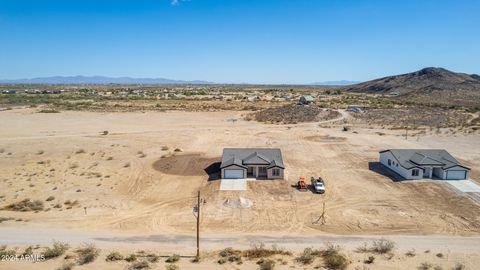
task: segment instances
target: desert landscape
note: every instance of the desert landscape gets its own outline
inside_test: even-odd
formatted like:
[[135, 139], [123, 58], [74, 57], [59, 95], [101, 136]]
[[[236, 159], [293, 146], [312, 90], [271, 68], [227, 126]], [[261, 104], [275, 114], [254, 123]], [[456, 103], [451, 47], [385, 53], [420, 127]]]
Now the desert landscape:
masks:
[[[169, 254], [194, 255], [195, 218], [192, 212], [198, 189], [206, 203], [202, 206], [201, 223], [205, 263], [198, 265], [182, 259], [181, 269], [223, 269], [223, 265], [218, 264], [215, 251], [231, 246], [248, 249], [253, 244], [277, 245], [297, 253], [308, 247], [320, 248], [328, 243], [341, 244], [353, 266], [366, 267], [362, 259], [367, 255], [354, 251], [361, 245], [383, 236], [397, 243], [394, 259], [382, 256], [367, 269], [395, 269], [406, 262], [416, 267], [424, 262], [452, 267], [459, 263], [472, 267], [480, 261], [480, 252], [472, 248], [479, 242], [480, 222], [479, 193], [464, 193], [445, 182], [436, 180], [400, 181], [378, 164], [378, 151], [391, 148], [445, 148], [472, 169], [471, 179], [480, 179], [480, 133], [455, 131], [451, 128], [415, 129], [405, 138], [405, 130], [364, 124], [345, 110], [339, 110], [333, 119], [294, 124], [270, 124], [247, 120], [249, 112], [232, 110], [211, 112], [168, 111], [118, 112], [63, 111], [59, 113], [39, 113], [39, 108], [17, 107], [0, 113], [2, 126], [0, 137], [1, 222], [0, 228], [3, 244], [21, 249], [31, 245], [49, 246], [54, 239], [75, 246], [91, 242], [102, 248], [102, 254], [111, 249], [127, 252], [149, 249], [165, 256]], [[286, 167], [286, 179], [275, 181], [265, 180], [249, 181], [246, 191], [219, 191], [220, 181], [214, 178], [208, 168], [219, 162], [224, 147], [281, 147]], [[327, 191], [324, 195], [299, 192], [291, 187], [302, 176], [323, 176]], [[126, 263], [105, 263], [79, 266], [79, 269], [119, 269]], [[277, 268], [308, 267], [281, 253], [275, 259], [293, 261]], [[408, 236], [432, 235], [437, 244], [408, 239]], [[431, 249], [441, 253], [449, 252], [449, 260], [437, 260], [436, 256], [423, 252]], [[14, 264], [23, 269], [34, 269], [38, 264]], [[249, 269], [253, 266], [247, 262], [232, 268]], [[12, 263], [1, 263], [0, 269], [11, 269]], [[400, 255], [416, 249], [419, 256]], [[324, 222], [319, 222], [324, 203], [325, 207]], [[49, 261], [45, 265], [59, 265], [61, 260]], [[460, 246], [469, 247], [467, 254], [459, 250]], [[240, 200], [248, 200], [251, 204], [243, 205]]]
[[110, 0], [17, 0], [0, 2], [0, 270], [355, 270], [480, 270], [480, 41], [480, 1], [328, 1]]

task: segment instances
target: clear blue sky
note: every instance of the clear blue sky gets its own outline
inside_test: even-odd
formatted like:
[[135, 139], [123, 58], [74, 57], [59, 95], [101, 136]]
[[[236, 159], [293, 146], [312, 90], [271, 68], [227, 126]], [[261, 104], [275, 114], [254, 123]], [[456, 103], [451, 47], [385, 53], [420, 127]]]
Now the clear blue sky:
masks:
[[218, 82], [283, 83], [303, 83], [332, 80], [366, 80], [382, 76], [413, 71], [428, 66], [437, 66], [468, 73], [480, 73], [480, 1], [445, 0], [391, 0], [377, 1], [329, 0], [180, 0], [176, 1], [168, 0], [0, 0], [0, 79], [10, 79], [60, 75], [88, 75], [154, 77], [191, 80], [198, 79]]

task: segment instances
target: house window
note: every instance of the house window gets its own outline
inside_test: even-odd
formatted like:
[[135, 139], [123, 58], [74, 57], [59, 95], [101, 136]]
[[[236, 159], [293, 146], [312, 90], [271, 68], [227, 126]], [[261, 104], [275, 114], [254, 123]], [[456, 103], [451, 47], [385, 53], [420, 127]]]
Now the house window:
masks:
[[266, 174], [267, 172], [267, 171], [266, 167], [258, 167], [259, 171], [259, 174]]
[[278, 169], [273, 169], [272, 171], [272, 175], [275, 176], [279, 176], [280, 174], [280, 170]]
[[398, 163], [397, 162], [396, 167], [398, 167]]
[[389, 159], [388, 160], [388, 165], [391, 166], [392, 161]]
[[413, 169], [412, 172], [412, 176], [419, 176], [419, 169]]

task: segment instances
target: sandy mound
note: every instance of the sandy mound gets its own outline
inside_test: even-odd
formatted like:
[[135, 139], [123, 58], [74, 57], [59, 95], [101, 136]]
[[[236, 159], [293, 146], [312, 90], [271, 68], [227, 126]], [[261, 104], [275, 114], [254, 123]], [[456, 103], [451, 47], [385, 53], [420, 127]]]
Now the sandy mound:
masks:
[[250, 208], [253, 204], [253, 202], [249, 199], [241, 197], [237, 198], [229, 198], [225, 200], [223, 204], [225, 207], [234, 208]]
[[154, 169], [163, 173], [174, 175], [191, 176], [196, 176], [207, 175], [209, 174], [208, 170], [211, 165], [219, 161], [221, 157], [215, 158], [206, 158], [201, 154], [185, 154], [181, 155], [174, 155], [157, 160], [153, 165]]

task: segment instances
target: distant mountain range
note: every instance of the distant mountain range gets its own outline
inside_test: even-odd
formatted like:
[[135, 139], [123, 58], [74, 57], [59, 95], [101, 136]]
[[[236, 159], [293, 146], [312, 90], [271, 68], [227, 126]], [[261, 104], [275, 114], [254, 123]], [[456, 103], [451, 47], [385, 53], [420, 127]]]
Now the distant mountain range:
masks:
[[199, 80], [188, 81], [184, 80], [175, 80], [163, 78], [142, 78], [120, 77], [91, 76], [54, 76], [52, 77], [43, 77], [27, 79], [5, 80], [0, 80], [0, 83], [9, 84], [212, 84], [212, 82]]
[[358, 81], [351, 81], [345, 80], [341, 80], [339, 81], [334, 81], [316, 82], [311, 83], [308, 85], [323, 86], [346, 86], [350, 85], [357, 84], [360, 82]]
[[[42, 77], [26, 79], [2, 80], [0, 78], [0, 84], [84, 84], [88, 85], [101, 84], [215, 84], [215, 82], [199, 80], [176, 80], [164, 78], [143, 78], [121, 77], [91, 76], [53, 76], [51, 77]], [[330, 81], [309, 83], [305, 85], [326, 86], [348, 86], [359, 82], [357, 81], [352, 81], [342, 80], [340, 81]]]
[[443, 68], [433, 67], [428, 67], [415, 72], [381, 78], [345, 87], [343, 91], [370, 93], [384, 93], [389, 94], [413, 101], [418, 101], [423, 103], [456, 105], [467, 106], [480, 106], [480, 76], [475, 74], [471, 75], [463, 73], [458, 73], [447, 70]]

